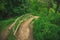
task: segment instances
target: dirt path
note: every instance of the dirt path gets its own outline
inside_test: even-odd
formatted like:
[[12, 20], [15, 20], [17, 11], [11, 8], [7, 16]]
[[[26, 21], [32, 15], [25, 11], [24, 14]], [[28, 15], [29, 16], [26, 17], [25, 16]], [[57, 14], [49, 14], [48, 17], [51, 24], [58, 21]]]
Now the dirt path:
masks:
[[7, 40], [10, 32], [8, 31], [11, 30], [17, 21], [18, 20], [20, 19], [18, 17], [10, 26], [0, 33], [0, 40]]
[[[24, 22], [22, 23], [19, 29], [16, 34], [17, 38], [17, 40], [33, 40], [32, 31], [32, 25], [29, 23], [31, 23], [33, 19], [38, 18], [37, 16], [33, 16], [33, 17], [28, 19]], [[16, 22], [14, 22], [9, 26], [11, 27], [9, 27], [2, 32], [0, 34], [0, 40], [7, 40], [8, 37], [10, 32], [8, 31], [11, 30], [19, 18], [14, 21]]]
[[9, 33], [8, 29], [5, 29], [0, 35], [0, 40], [7, 40], [8, 35]]
[[38, 18], [37, 16], [33, 16], [33, 17], [28, 19], [24, 22], [22, 23], [19, 29], [16, 34], [16, 38], [17, 36], [16, 40], [33, 40], [32, 31], [32, 26], [30, 25], [33, 19]]

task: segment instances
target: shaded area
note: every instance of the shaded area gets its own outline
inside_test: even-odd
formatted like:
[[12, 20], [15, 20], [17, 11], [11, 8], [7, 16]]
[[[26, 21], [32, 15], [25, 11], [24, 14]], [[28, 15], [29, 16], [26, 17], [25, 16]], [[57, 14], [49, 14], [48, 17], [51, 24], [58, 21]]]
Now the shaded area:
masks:
[[50, 21], [51, 23], [56, 25], [59, 26], [60, 26], [60, 18], [56, 18], [56, 19]]

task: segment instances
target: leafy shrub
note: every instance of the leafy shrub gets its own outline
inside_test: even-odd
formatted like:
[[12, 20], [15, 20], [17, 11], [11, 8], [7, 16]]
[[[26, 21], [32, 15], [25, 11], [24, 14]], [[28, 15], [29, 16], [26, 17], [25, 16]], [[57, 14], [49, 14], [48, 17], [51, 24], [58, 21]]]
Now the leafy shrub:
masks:
[[59, 30], [60, 32], [60, 27], [56, 26], [57, 25], [51, 24], [51, 23], [46, 20], [48, 19], [41, 17], [43, 18], [41, 18], [34, 22], [33, 33], [35, 40], [60, 40], [59, 36], [60, 38], [60, 33]]
[[51, 20], [51, 23], [56, 25], [59, 26], [60, 26], [60, 17], [58, 18], [57, 18], [53, 20]]

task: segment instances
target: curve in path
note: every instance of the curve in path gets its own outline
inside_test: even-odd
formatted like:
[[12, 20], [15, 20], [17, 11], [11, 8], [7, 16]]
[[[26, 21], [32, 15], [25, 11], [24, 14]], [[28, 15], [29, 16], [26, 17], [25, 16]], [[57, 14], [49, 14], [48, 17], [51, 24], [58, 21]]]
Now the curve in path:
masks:
[[30, 25], [33, 19], [38, 18], [37, 16], [33, 16], [33, 17], [28, 19], [24, 22], [22, 23], [16, 34], [16, 40], [33, 40], [32, 32], [32, 28], [31, 25]]

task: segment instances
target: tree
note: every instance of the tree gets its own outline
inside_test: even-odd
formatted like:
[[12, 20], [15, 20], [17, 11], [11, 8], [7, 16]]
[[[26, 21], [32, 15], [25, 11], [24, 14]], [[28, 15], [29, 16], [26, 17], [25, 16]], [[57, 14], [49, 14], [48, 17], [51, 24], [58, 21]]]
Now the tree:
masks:
[[5, 19], [4, 18], [15, 16], [19, 16], [29, 11], [29, 0], [1, 0], [0, 3], [0, 10], [1, 16], [0, 14], [1, 18]]

